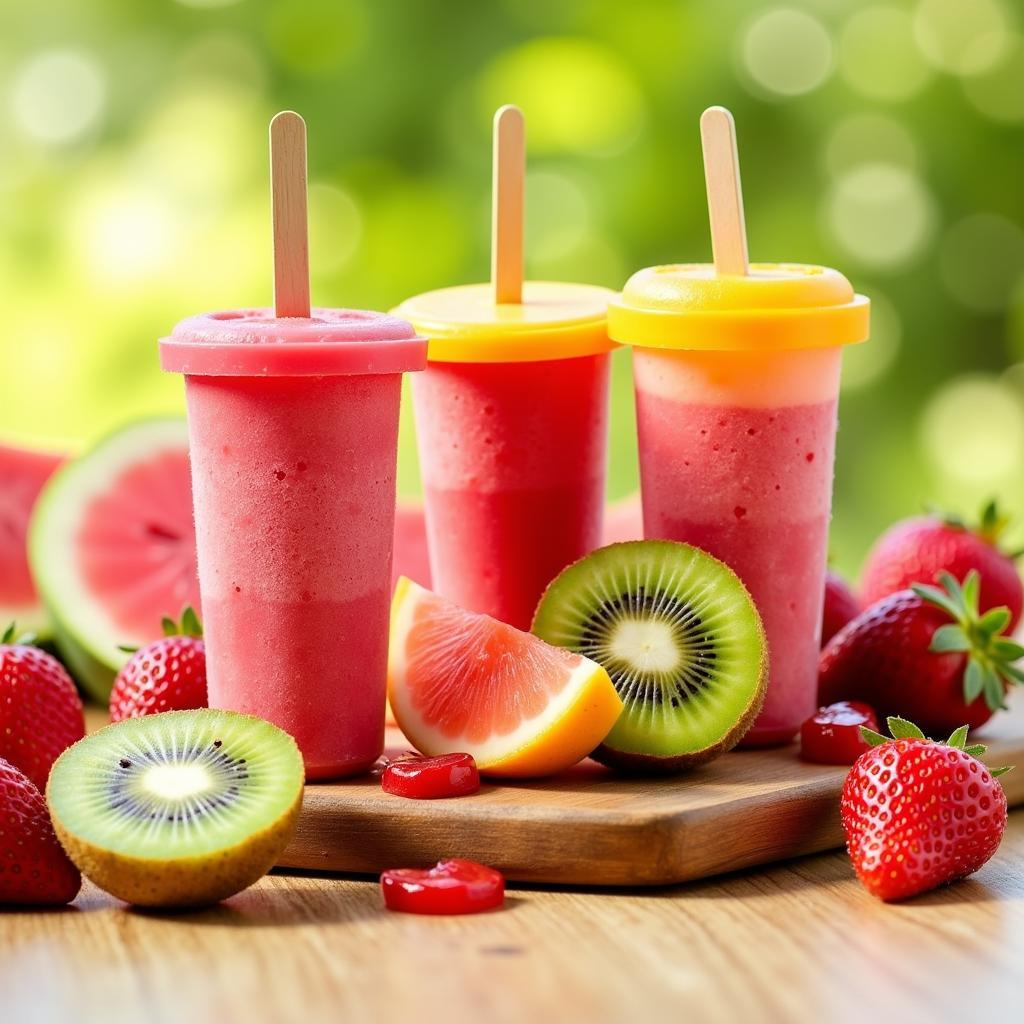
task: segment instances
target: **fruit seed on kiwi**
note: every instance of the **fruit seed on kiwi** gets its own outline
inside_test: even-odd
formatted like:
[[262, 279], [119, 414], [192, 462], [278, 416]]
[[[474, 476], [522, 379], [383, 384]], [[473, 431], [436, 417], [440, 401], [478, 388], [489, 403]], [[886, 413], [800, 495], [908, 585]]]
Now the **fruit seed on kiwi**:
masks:
[[302, 801], [304, 774], [302, 758], [292, 737], [267, 721], [229, 711], [206, 709], [171, 712], [125, 720], [84, 738], [64, 752], [52, 768], [46, 796], [57, 835], [75, 865], [99, 887], [127, 902], [150, 907], [197, 906], [215, 903], [251, 885], [274, 865], [292, 836]]
[[761, 618], [745, 586], [728, 566], [702, 550], [678, 541], [648, 540], [614, 544], [598, 550], [565, 569], [546, 589], [535, 614], [532, 631], [549, 643], [567, 648], [601, 664], [608, 672], [626, 708], [593, 757], [609, 766], [646, 773], [668, 773], [700, 765], [731, 749], [749, 729], [762, 706], [767, 684], [767, 648]]

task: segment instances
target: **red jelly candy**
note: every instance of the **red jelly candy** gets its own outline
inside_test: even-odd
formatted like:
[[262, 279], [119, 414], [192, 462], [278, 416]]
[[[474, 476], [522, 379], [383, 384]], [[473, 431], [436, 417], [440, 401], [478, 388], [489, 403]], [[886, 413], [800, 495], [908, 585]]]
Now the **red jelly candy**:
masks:
[[869, 749], [869, 745], [862, 739], [860, 731], [862, 726], [878, 732], [878, 722], [874, 711], [865, 703], [843, 701], [821, 708], [801, 725], [801, 747], [800, 756], [806, 761], [823, 764], [852, 765], [862, 753]]
[[484, 865], [469, 860], [448, 859], [429, 869], [391, 869], [383, 872], [380, 879], [385, 903], [390, 910], [429, 915], [450, 915], [467, 914], [490, 910], [502, 906], [504, 899], [504, 879], [501, 873]]
[[452, 753], [434, 757], [417, 757], [403, 758], [389, 763], [382, 772], [381, 783], [383, 791], [396, 795], [410, 798], [429, 799], [463, 796], [477, 792], [480, 787], [480, 777], [474, 758], [466, 753]]

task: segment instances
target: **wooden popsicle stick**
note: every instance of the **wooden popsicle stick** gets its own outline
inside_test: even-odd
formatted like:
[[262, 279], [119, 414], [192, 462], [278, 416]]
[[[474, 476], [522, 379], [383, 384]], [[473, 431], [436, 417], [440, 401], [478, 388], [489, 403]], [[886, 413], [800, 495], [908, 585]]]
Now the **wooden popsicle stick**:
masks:
[[735, 126], [732, 114], [722, 106], [713, 106], [703, 112], [700, 123], [714, 265], [717, 274], [748, 275], [749, 269], [746, 233]]
[[525, 156], [525, 126], [521, 110], [513, 105], [504, 105], [495, 113], [493, 132], [492, 231], [492, 263], [491, 276], [496, 304], [521, 304], [524, 270], [523, 235]]
[[302, 117], [293, 111], [281, 111], [270, 122], [270, 138], [275, 312], [277, 317], [307, 318], [310, 314], [307, 194], [306, 126]]

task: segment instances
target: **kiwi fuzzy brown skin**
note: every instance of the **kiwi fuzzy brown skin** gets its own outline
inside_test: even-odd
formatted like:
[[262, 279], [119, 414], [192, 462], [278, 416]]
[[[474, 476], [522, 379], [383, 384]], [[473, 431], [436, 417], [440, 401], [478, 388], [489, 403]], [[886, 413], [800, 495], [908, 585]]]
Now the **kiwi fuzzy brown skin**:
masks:
[[[768, 687], [770, 658], [767, 637], [759, 613], [756, 624], [761, 654], [758, 685], [746, 707], [726, 734], [716, 743], [703, 749], [673, 756], [661, 756], [621, 750], [602, 742], [589, 756], [594, 760], [619, 772], [633, 775], [666, 776], [688, 771], [710, 762], [733, 749], [751, 728], [763, 707]], [[564, 573], [588, 560], [592, 555], [587, 555], [573, 563], [548, 584], [539, 600], [531, 629], [536, 632], [540, 610]], [[675, 544], [679, 542], [645, 540], [617, 542], [598, 550], [624, 549], [637, 544]], [[756, 610], [756, 606], [745, 584], [737, 576], [738, 584]]]
[[269, 827], [246, 838], [235, 846], [209, 855], [163, 861], [126, 856], [84, 841], [67, 830], [55, 815], [51, 815], [58, 839], [72, 861], [84, 875], [105, 891], [121, 900], [142, 907], [185, 908], [212, 905], [243, 890], [264, 876], [277, 862], [293, 835], [302, 803], [302, 789], [290, 809]]

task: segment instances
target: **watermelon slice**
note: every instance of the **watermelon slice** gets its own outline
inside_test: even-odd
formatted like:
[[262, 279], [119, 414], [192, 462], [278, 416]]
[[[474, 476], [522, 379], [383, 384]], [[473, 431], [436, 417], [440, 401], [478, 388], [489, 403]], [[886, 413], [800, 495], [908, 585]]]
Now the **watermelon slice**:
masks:
[[608, 504], [605, 513], [602, 545], [606, 546], [615, 543], [643, 539], [644, 533], [641, 501], [639, 491]]
[[431, 577], [427, 549], [426, 529], [423, 505], [417, 501], [399, 498], [396, 505], [392, 583], [392, 590], [400, 577], [404, 576], [427, 588], [431, 587]]
[[199, 607], [186, 426], [182, 419], [152, 419], [128, 425], [58, 471], [44, 489], [31, 520], [28, 556], [42, 599], [52, 618], [59, 653], [87, 692], [98, 700], [107, 701], [114, 676], [128, 656], [118, 645], [140, 646], [161, 636], [161, 616], [176, 617], [187, 603]]
[[0, 445], [0, 623], [3, 629], [13, 621], [17, 624], [19, 632], [31, 632], [40, 637], [48, 636], [49, 625], [30, 572], [26, 547], [26, 538], [30, 516], [39, 494], [45, 483], [64, 459], [62, 455]]

